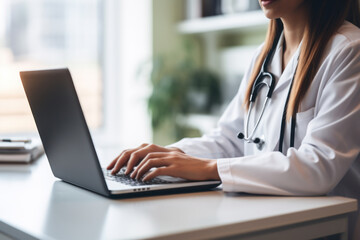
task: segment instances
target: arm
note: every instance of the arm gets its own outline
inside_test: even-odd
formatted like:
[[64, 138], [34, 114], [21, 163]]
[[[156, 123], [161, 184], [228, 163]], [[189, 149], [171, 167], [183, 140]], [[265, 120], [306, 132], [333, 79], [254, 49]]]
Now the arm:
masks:
[[225, 191], [236, 191], [266, 194], [295, 195], [312, 195], [325, 194], [335, 187], [350, 168], [354, 161], [359, 159], [360, 130], [358, 126], [360, 118], [360, 42], [358, 41], [350, 44], [339, 51], [333, 59], [329, 59], [319, 71], [322, 79], [317, 95], [315, 110], [315, 116], [307, 126], [306, 134], [298, 149], [290, 148], [285, 155], [279, 152], [270, 152], [246, 157], [218, 159], [218, 169]]

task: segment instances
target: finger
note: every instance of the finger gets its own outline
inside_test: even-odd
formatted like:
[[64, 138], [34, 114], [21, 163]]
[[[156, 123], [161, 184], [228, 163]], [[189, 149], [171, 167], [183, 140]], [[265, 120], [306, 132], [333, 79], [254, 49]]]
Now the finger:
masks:
[[119, 172], [121, 168], [125, 165], [129, 158], [133, 150], [125, 150], [116, 160], [115, 166], [113, 168], [111, 172], [111, 174], [115, 175], [115, 174]]
[[111, 170], [115, 165], [117, 161], [121, 155], [120, 153], [116, 158], [111, 161], [111, 163], [107, 166], [107, 170]]
[[166, 159], [160, 158], [152, 158], [154, 159], [149, 159], [138, 171], [136, 175], [136, 179], [138, 180], [142, 178], [144, 174], [148, 173], [150, 169], [155, 168], [153, 167], [159, 168], [164, 167], [169, 165], [169, 164]]
[[156, 158], [163, 158], [169, 155], [167, 154], [169, 153], [155, 152], [151, 152], [153, 153], [148, 153], [145, 158], [144, 158], [133, 172], [130, 177], [133, 178], [135, 178], [138, 172], [144, 165], [148, 160]]
[[152, 144], [147, 144], [147, 145], [143, 147], [137, 151], [131, 154], [130, 158], [127, 164], [127, 167], [126, 174], [130, 174], [134, 169], [134, 165], [135, 167], [141, 161], [150, 153], [159, 151], [163, 152], [164, 150], [164, 149], [156, 145]]
[[125, 164], [129, 159], [132, 152], [137, 151], [137, 150], [142, 148], [148, 145], [149, 144], [143, 144], [138, 147], [133, 149], [124, 150], [117, 158], [113, 160], [114, 166], [112, 167], [113, 169], [112, 174], [116, 174]]
[[173, 167], [160, 167], [162, 168], [157, 168], [147, 174], [142, 180], [143, 182], [149, 181], [158, 176], [165, 175], [171, 176], [173, 171], [172, 168]]
[[148, 146], [145, 147], [140, 149], [132, 153], [127, 164], [127, 168], [125, 174], [129, 174], [133, 171], [135, 166], [147, 156], [151, 150]]

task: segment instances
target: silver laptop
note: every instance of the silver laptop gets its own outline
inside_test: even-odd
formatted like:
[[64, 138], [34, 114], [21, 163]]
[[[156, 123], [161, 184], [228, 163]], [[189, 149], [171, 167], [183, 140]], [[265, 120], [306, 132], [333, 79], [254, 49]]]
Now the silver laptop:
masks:
[[188, 191], [198, 191], [213, 188], [219, 185], [221, 181], [186, 181], [182, 179], [165, 176], [160, 176], [149, 182], [143, 182], [134, 180], [124, 174], [124, 168], [115, 176], [111, 176], [107, 170], [102, 169], [90, 135], [70, 73], [68, 69], [54, 69], [50, 70], [30, 71], [20, 72], [21, 80], [39, 133], [49, 162], [54, 176], [59, 178], [64, 181], [108, 197], [113, 197], [118, 196], [122, 197], [160, 193], [174, 193]]

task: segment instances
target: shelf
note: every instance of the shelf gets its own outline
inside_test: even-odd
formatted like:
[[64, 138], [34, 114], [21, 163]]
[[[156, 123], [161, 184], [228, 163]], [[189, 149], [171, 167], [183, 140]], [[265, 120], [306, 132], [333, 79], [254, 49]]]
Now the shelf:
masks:
[[244, 31], [262, 28], [266, 28], [269, 21], [264, 15], [262, 11], [260, 10], [256, 11], [246, 12], [235, 14], [210, 17], [188, 20], [181, 22], [178, 26], [178, 32], [185, 34], [191, 34], [214, 33], [226, 31]]

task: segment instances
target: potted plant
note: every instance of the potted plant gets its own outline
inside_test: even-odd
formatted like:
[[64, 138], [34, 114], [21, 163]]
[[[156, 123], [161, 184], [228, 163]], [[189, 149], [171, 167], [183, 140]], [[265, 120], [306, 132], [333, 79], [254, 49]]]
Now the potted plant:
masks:
[[194, 129], [189, 127], [183, 119], [190, 114], [194, 113], [209, 114], [218, 106], [222, 103], [221, 88], [220, 78], [214, 73], [208, 69], [196, 66], [191, 53], [191, 45], [188, 44], [185, 50], [185, 57], [175, 62], [170, 57], [158, 56], [154, 59], [151, 75], [151, 82], [153, 89], [148, 100], [148, 108], [151, 114], [152, 125], [154, 132], [166, 124], [173, 133], [173, 139], [177, 140], [189, 135], [199, 135], [198, 131], [194, 134]]

